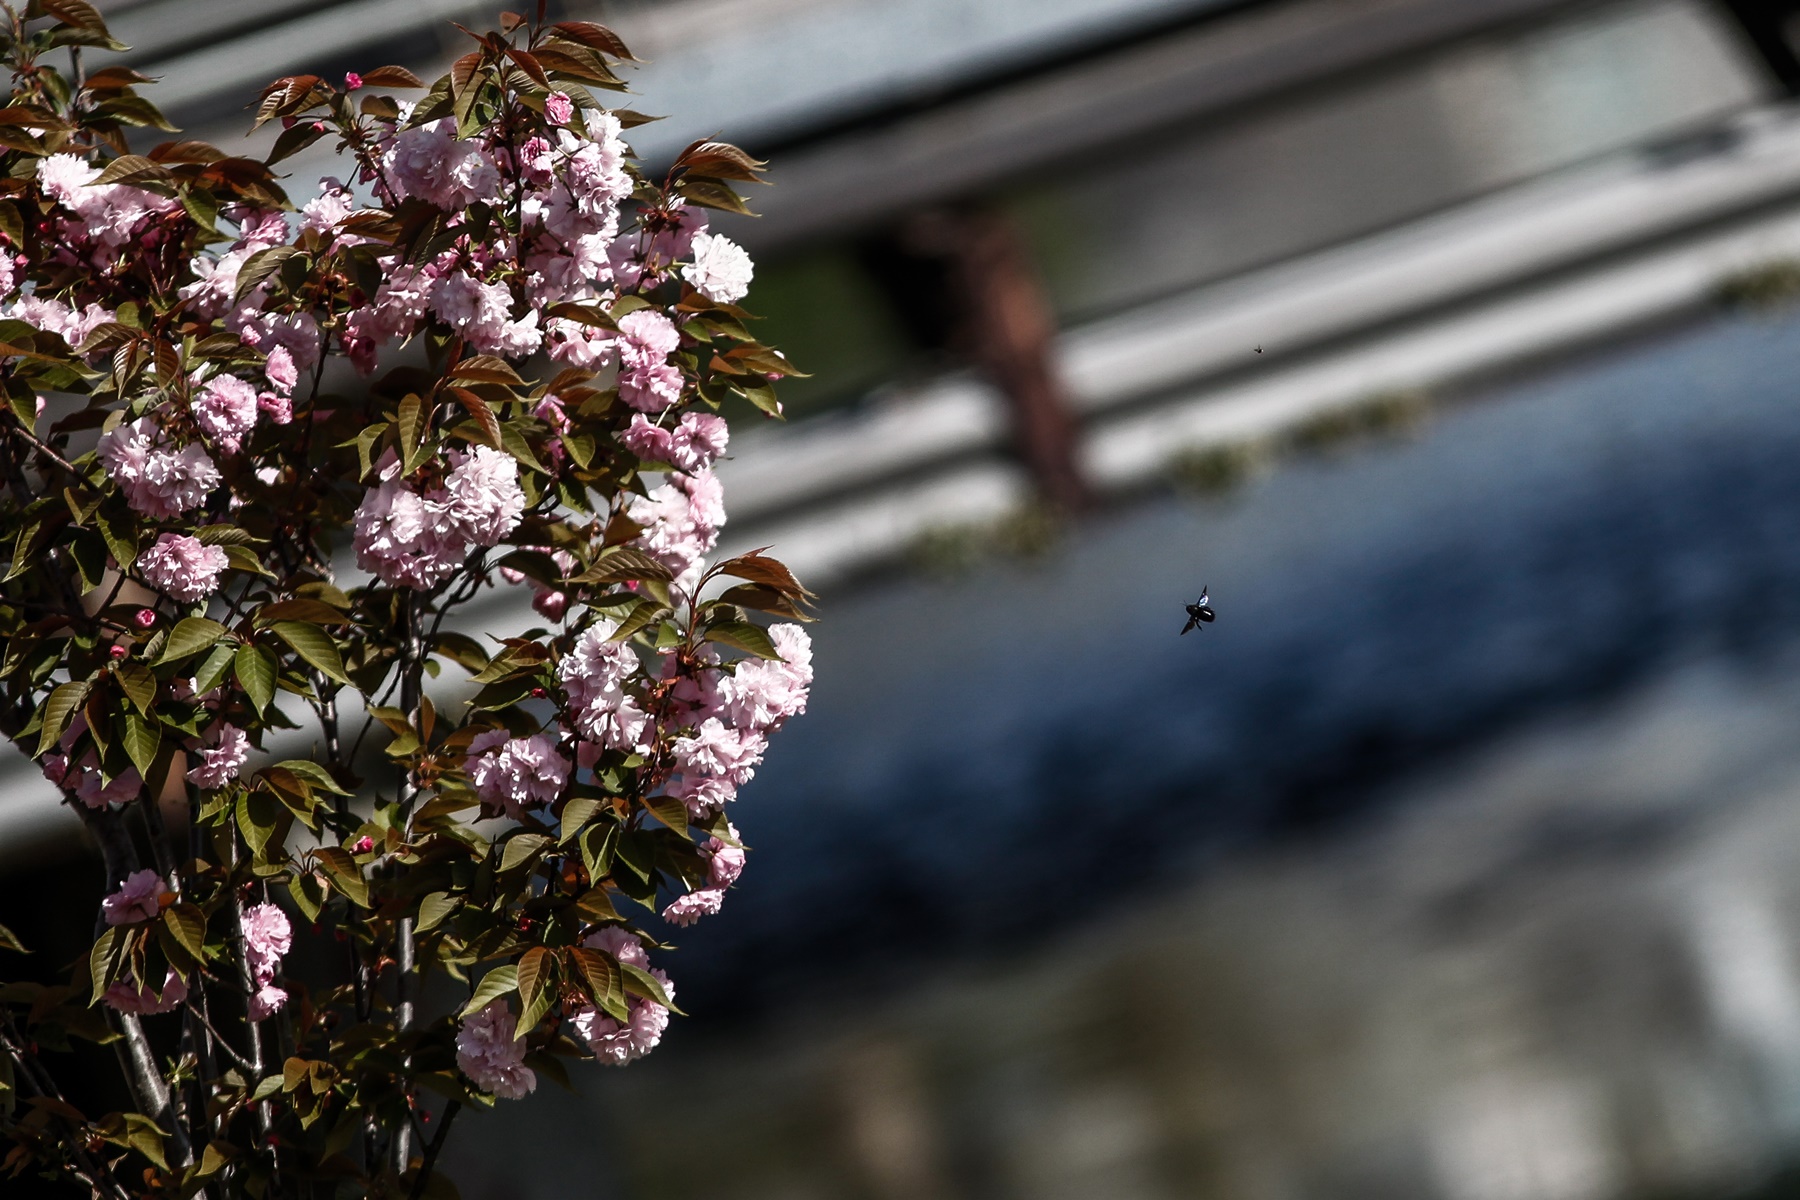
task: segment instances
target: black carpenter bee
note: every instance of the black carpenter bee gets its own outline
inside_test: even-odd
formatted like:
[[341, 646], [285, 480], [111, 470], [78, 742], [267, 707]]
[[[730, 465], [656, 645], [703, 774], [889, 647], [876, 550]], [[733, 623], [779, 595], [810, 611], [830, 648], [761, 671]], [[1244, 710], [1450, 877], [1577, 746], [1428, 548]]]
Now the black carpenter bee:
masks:
[[1180, 634], [1184, 635], [1204, 623], [1212, 623], [1217, 616], [1210, 604], [1208, 588], [1203, 587], [1202, 593], [1196, 603], [1184, 606], [1188, 619]]

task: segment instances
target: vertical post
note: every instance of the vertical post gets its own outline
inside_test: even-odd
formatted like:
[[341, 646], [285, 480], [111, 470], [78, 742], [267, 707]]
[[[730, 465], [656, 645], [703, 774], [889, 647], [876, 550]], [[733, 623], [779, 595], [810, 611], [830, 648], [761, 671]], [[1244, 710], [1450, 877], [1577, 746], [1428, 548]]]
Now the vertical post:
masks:
[[1054, 362], [1056, 324], [1040, 278], [1014, 223], [1002, 213], [988, 208], [971, 208], [949, 214], [937, 241], [949, 259], [950, 277], [962, 323], [961, 336], [971, 354], [1007, 400], [1011, 411], [1016, 449], [1046, 501], [1065, 511], [1076, 511], [1090, 504], [1091, 494], [1079, 466], [1079, 428]]

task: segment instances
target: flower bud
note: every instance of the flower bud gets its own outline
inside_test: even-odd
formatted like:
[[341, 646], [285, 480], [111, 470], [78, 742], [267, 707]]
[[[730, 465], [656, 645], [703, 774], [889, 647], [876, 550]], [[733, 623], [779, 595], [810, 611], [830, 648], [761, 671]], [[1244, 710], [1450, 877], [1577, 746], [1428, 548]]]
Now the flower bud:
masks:
[[155, 611], [149, 608], [140, 608], [133, 619], [137, 627], [141, 629], [149, 629], [156, 623], [157, 617]]
[[347, 91], [354, 91], [360, 89], [365, 84], [362, 78], [357, 72], [347, 72], [344, 78], [344, 86]]
[[110, 658], [115, 661], [121, 660], [127, 656], [128, 652], [127, 648], [120, 644], [115, 643], [108, 647], [108, 653]]

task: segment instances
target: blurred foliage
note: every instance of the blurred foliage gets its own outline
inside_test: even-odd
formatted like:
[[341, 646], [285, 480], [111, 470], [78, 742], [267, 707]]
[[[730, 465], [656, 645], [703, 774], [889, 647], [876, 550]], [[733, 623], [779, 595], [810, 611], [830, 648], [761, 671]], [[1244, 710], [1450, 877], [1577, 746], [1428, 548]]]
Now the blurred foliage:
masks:
[[1770, 310], [1788, 307], [1800, 299], [1800, 260], [1782, 258], [1773, 260], [1727, 275], [1717, 286], [1716, 295], [1719, 302], [1730, 309]]
[[789, 357], [810, 375], [784, 383], [782, 402], [786, 415], [795, 419], [846, 405], [905, 371], [913, 355], [912, 346], [886, 298], [847, 244], [835, 242], [786, 259], [759, 264], [754, 289], [765, 319], [756, 326], [758, 337], [779, 339]]
[[950, 524], [929, 529], [915, 539], [907, 555], [908, 564], [915, 570], [928, 575], [953, 578], [994, 559], [1039, 560], [1054, 552], [1062, 543], [1068, 520], [1066, 514], [1037, 500], [1020, 505], [991, 521]]

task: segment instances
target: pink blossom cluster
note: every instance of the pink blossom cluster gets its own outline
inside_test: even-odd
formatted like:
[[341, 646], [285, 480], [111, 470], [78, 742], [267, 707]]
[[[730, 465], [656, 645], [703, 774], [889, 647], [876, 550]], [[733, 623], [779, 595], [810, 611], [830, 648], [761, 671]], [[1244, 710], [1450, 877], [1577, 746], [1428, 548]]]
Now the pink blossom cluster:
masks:
[[145, 582], [153, 588], [184, 604], [195, 603], [214, 593], [219, 585], [219, 576], [229, 565], [229, 558], [223, 548], [205, 545], [196, 537], [166, 533], [160, 535], [156, 543], [139, 557], [137, 567]]
[[186, 1001], [189, 989], [187, 985], [172, 968], [167, 971], [160, 996], [146, 984], [141, 985], [132, 977], [114, 982], [105, 991], [102, 998], [108, 1006], [122, 1013], [138, 1015], [155, 1015], [173, 1011]]
[[154, 869], [142, 869], [129, 874], [119, 889], [102, 900], [102, 914], [107, 925], [114, 926], [141, 922], [157, 918], [162, 910], [162, 897], [170, 890], [163, 879]]
[[721, 485], [711, 468], [703, 468], [692, 473], [672, 472], [646, 496], [633, 497], [626, 511], [631, 518], [645, 528], [635, 543], [670, 569], [680, 589], [691, 592], [703, 569], [705, 556], [717, 545], [718, 535], [726, 519]]
[[703, 916], [716, 914], [722, 907], [725, 892], [740, 876], [746, 862], [746, 853], [741, 847], [729, 845], [716, 837], [708, 840], [701, 852], [708, 863], [708, 880], [706, 886], [695, 889], [671, 903], [663, 911], [663, 918], [678, 926], [689, 926]]
[[291, 948], [292, 930], [286, 914], [276, 905], [264, 902], [244, 910], [241, 921], [246, 963], [250, 971], [253, 990], [248, 1000], [248, 1015], [252, 1021], [260, 1021], [280, 1010], [288, 1000], [288, 992], [272, 983], [282, 960]]
[[518, 820], [528, 808], [546, 806], [559, 799], [570, 777], [571, 763], [558, 752], [556, 739], [543, 733], [526, 738], [509, 738], [504, 730], [490, 730], [472, 739], [464, 766], [481, 800]]
[[641, 413], [634, 416], [629, 426], [619, 434], [620, 443], [645, 462], [668, 464], [681, 472], [692, 473], [704, 470], [725, 453], [728, 443], [728, 427], [725, 419], [709, 413], [689, 412], [682, 415], [672, 428], [665, 428], [651, 421]]
[[479, 445], [468, 452], [451, 451], [452, 466], [442, 486], [421, 493], [400, 476], [399, 464], [390, 458], [383, 466], [380, 484], [367, 492], [353, 520], [353, 540], [359, 565], [387, 583], [424, 589], [445, 581], [465, 564], [471, 546], [493, 547], [516, 526], [525, 508], [525, 497], [518, 481], [517, 463], [507, 454]]
[[128, 185], [95, 183], [102, 171], [84, 158], [68, 153], [55, 153], [38, 161], [37, 182], [47, 198], [56, 201], [57, 258], [66, 262], [106, 266], [110, 257], [129, 245], [142, 245], [155, 239], [153, 227], [160, 217], [181, 212], [177, 200]]
[[71, 794], [87, 808], [97, 810], [113, 805], [129, 803], [143, 794], [144, 784], [137, 770], [132, 767], [109, 781], [105, 780], [95, 751], [90, 748], [76, 760], [71, 759], [75, 742], [88, 731], [86, 717], [78, 714], [59, 740], [57, 750], [44, 757], [41, 769], [48, 780]]
[[199, 761], [187, 771], [187, 780], [199, 787], [213, 790], [222, 787], [237, 779], [249, 753], [248, 738], [244, 731], [228, 722], [221, 721], [209, 729], [201, 745], [196, 748], [194, 755]]
[[515, 1036], [516, 1018], [503, 1000], [494, 1000], [464, 1021], [456, 1037], [457, 1063], [460, 1070], [482, 1090], [504, 1099], [521, 1099], [536, 1088], [536, 1073], [524, 1065], [527, 1043]]
[[744, 659], [728, 674], [717, 668], [706, 669], [691, 685], [676, 692], [687, 708], [691, 731], [674, 742], [673, 756], [678, 769], [668, 784], [669, 793], [682, 799], [696, 817], [709, 816], [735, 797], [737, 789], [750, 780], [766, 749], [768, 736], [790, 717], [804, 712], [812, 679], [810, 638], [799, 625], [779, 622], [768, 629], [769, 637], [781, 660]]
[[[628, 1003], [628, 1020], [623, 1023], [590, 1006], [578, 1007], [570, 1016], [569, 1023], [576, 1037], [585, 1042], [598, 1061], [621, 1066], [650, 1052], [660, 1042], [669, 1020], [669, 1008], [649, 999], [634, 997]], [[650, 967], [645, 949], [637, 936], [618, 926], [608, 926], [585, 938], [586, 946], [604, 951], [620, 963], [643, 969], [660, 983], [669, 999], [674, 1000], [674, 986], [662, 971]]]
[[571, 651], [559, 661], [557, 671], [568, 699], [567, 711], [576, 733], [598, 748], [647, 753], [652, 732], [649, 717], [629, 685], [641, 671], [641, 663], [629, 645], [611, 640], [617, 624], [603, 618], [579, 635]]
[[[129, 874], [118, 890], [102, 899], [102, 916], [108, 927], [135, 924], [157, 919], [162, 911], [164, 898], [169, 892], [168, 885], [154, 869], [142, 869]], [[126, 1013], [148, 1015], [171, 1011], [186, 999], [188, 988], [171, 968], [159, 993], [129, 976], [109, 986], [101, 998], [114, 1010]]]
[[155, 421], [147, 415], [103, 434], [96, 445], [97, 453], [108, 474], [119, 485], [132, 509], [154, 519], [170, 519], [200, 506], [221, 480], [220, 471], [197, 443], [176, 448]]

